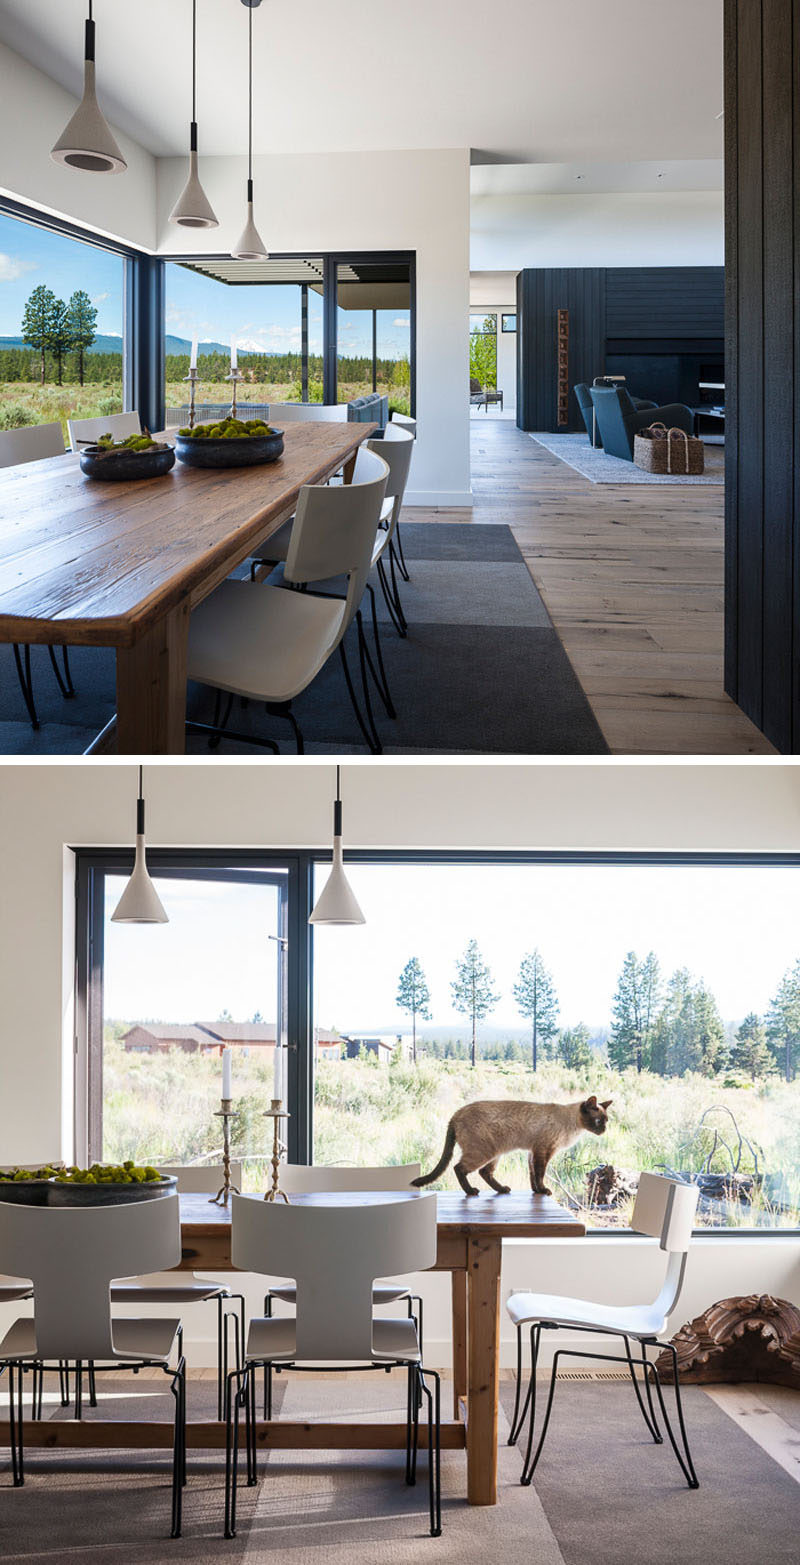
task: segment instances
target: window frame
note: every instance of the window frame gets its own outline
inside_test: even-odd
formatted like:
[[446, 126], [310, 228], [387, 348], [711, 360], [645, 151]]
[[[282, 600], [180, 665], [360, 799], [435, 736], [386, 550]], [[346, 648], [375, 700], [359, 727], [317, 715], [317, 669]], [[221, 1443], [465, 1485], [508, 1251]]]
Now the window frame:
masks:
[[[288, 1079], [295, 1106], [288, 1124], [289, 1159], [309, 1163], [313, 1146], [314, 1077], [313, 1062], [313, 976], [313, 927], [307, 923], [313, 904], [314, 867], [331, 865], [331, 851], [311, 849], [201, 849], [147, 849], [150, 867], [165, 863], [184, 868], [187, 879], [197, 866], [257, 867], [284, 866], [294, 875], [294, 892], [289, 901], [288, 1024], [289, 1048]], [[610, 867], [662, 866], [666, 868], [800, 868], [800, 852], [731, 852], [687, 850], [565, 850], [378, 849], [347, 849], [347, 863], [373, 865], [435, 865]], [[102, 927], [102, 898], [97, 895], [97, 870], [130, 871], [133, 866], [133, 850], [76, 848], [76, 909], [75, 1108], [77, 1126], [80, 1114], [81, 1081], [86, 1092], [89, 1038], [103, 1023], [89, 977], [89, 965], [97, 957], [97, 919]], [[695, 1237], [716, 1242], [788, 1240], [800, 1236], [798, 1228], [696, 1228]], [[636, 1240], [640, 1237], [628, 1229], [589, 1229], [592, 1238]]]

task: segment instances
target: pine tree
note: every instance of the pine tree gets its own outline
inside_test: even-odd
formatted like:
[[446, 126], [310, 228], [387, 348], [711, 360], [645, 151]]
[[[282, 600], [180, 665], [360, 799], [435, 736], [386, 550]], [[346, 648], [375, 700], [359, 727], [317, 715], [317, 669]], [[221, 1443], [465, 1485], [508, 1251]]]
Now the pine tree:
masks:
[[50, 350], [55, 358], [57, 367], [57, 385], [62, 386], [63, 364], [63, 358], [70, 350], [72, 346], [72, 340], [67, 307], [63, 300], [55, 300], [50, 341]]
[[67, 308], [67, 318], [70, 337], [70, 348], [77, 352], [79, 380], [80, 386], [84, 385], [84, 354], [91, 346], [95, 339], [96, 333], [97, 312], [86, 291], [78, 290], [71, 295]]
[[569, 1068], [577, 1070], [588, 1069], [593, 1062], [594, 1056], [591, 1048], [589, 1027], [581, 1023], [573, 1028], [564, 1029], [560, 1032], [557, 1045], [557, 1057]]
[[412, 1016], [412, 1057], [415, 1065], [417, 1061], [416, 1029], [418, 1016], [427, 1020], [431, 1019], [430, 1003], [431, 998], [425, 975], [417, 956], [410, 958], [400, 975], [396, 1000], [397, 1006]]
[[664, 1075], [682, 1075], [688, 1072], [697, 1072], [707, 1076], [715, 1075], [726, 1064], [726, 1052], [723, 1026], [715, 998], [703, 983], [694, 983], [687, 969], [680, 969], [673, 973], [668, 983], [664, 1005], [654, 1028], [651, 1052], [654, 1068]]
[[624, 960], [612, 1007], [612, 1023], [608, 1049], [610, 1063], [614, 1068], [622, 1070], [634, 1064], [639, 1073], [649, 1063], [653, 1034], [660, 994], [660, 974], [658, 960], [652, 951], [641, 961], [634, 951], [629, 951]]
[[31, 345], [40, 355], [41, 386], [45, 384], [46, 364], [46, 353], [51, 350], [53, 334], [56, 322], [57, 302], [51, 290], [41, 283], [33, 291], [25, 305], [21, 326], [21, 333], [23, 340]]
[[765, 1027], [756, 1013], [749, 1013], [742, 1022], [735, 1035], [735, 1040], [731, 1049], [729, 1062], [734, 1068], [742, 1070], [754, 1080], [767, 1074], [772, 1063], [772, 1058], [767, 1042]]
[[777, 1066], [788, 1082], [792, 1081], [800, 1063], [800, 958], [783, 976], [777, 992], [770, 1005], [767, 1017], [767, 1039]]
[[537, 1070], [540, 1039], [545, 1052], [558, 1030], [558, 1003], [555, 989], [551, 975], [545, 967], [538, 948], [523, 958], [513, 992], [518, 1009], [531, 1023], [531, 1057], [533, 1073]]
[[476, 1026], [496, 1005], [501, 995], [493, 990], [493, 978], [490, 968], [483, 961], [476, 940], [471, 939], [463, 956], [457, 963], [455, 980], [451, 984], [451, 988], [454, 1008], [471, 1019], [471, 1064], [474, 1069], [476, 1063]]

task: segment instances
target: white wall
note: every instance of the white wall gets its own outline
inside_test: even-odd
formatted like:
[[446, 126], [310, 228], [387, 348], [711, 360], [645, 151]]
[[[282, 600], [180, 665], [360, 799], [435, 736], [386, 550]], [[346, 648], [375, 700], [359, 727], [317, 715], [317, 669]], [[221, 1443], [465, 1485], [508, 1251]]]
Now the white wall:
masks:
[[[800, 850], [800, 769], [795, 762], [725, 761], [722, 765], [596, 762], [489, 765], [348, 761], [343, 777], [348, 842], [355, 846], [415, 847]], [[8, 760], [0, 770], [0, 861], [4, 869], [0, 910], [0, 1156], [22, 1162], [70, 1154], [73, 953], [72, 846], [119, 845], [130, 841], [136, 778], [132, 764], [16, 764]], [[308, 757], [304, 762], [151, 764], [146, 768], [149, 838], [158, 845], [223, 845], [320, 846], [329, 842], [332, 765]], [[587, 1290], [592, 1297], [610, 1298], [621, 1284], [637, 1298], [655, 1289], [662, 1260], [651, 1245], [633, 1240], [599, 1239], [508, 1247], [504, 1285]], [[729, 1292], [774, 1291], [800, 1303], [800, 1248], [795, 1240], [726, 1240], [698, 1242], [693, 1252], [682, 1319]], [[432, 1354], [445, 1358], [448, 1334], [446, 1278], [432, 1277], [424, 1280]], [[208, 1323], [197, 1317], [191, 1328], [201, 1338], [194, 1354], [209, 1352]]]
[[[413, 505], [470, 505], [468, 383], [468, 341], [464, 326], [468, 305], [469, 162], [466, 150], [255, 157], [255, 219], [269, 250], [313, 255], [324, 250], [359, 251], [414, 250], [417, 255], [417, 400], [418, 434], [405, 503]], [[158, 247], [163, 254], [198, 254], [224, 250], [241, 231], [246, 171], [240, 158], [203, 158], [203, 185], [220, 221], [220, 230], [212, 235], [169, 227], [168, 216], [186, 172], [183, 160], [160, 159], [158, 175]]]
[[133, 140], [114, 130], [129, 167], [120, 175], [99, 175], [66, 168], [52, 161], [49, 153], [78, 104], [76, 99], [18, 55], [0, 43], [0, 190], [3, 194], [35, 206], [52, 215], [75, 221], [106, 237], [115, 238], [145, 249], [154, 249], [156, 228], [156, 160]]
[[472, 194], [470, 266], [479, 271], [550, 267], [718, 265], [724, 264], [723, 197], [721, 190], [590, 193], [575, 195], [522, 192], [486, 195]]

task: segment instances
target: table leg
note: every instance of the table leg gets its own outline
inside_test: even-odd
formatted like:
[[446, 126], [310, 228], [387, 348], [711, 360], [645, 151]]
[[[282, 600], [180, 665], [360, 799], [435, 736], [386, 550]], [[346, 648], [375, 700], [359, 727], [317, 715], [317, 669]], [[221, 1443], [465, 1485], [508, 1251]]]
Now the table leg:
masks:
[[468, 1341], [467, 1318], [467, 1274], [465, 1270], [455, 1270], [451, 1273], [452, 1299], [453, 1386], [453, 1416], [458, 1420], [461, 1416], [461, 1400], [466, 1400], [468, 1388]]
[[468, 1371], [469, 1375], [467, 1441], [468, 1502], [477, 1505], [493, 1505], [497, 1503], [497, 1455], [499, 1374], [501, 1239], [471, 1237], [468, 1241]]
[[355, 451], [344, 463], [342, 468], [344, 484], [350, 484], [353, 478], [357, 455]]
[[117, 752], [124, 754], [182, 754], [185, 750], [185, 722], [189, 607], [183, 604], [158, 621], [140, 637], [132, 647], [117, 649], [116, 669], [117, 685]]

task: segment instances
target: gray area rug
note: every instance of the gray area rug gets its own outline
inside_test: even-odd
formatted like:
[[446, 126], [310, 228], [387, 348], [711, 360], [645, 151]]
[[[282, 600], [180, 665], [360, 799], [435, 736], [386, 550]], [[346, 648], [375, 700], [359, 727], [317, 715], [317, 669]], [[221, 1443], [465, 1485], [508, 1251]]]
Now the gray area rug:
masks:
[[660, 475], [646, 473], [633, 463], [607, 454], [601, 449], [592, 448], [585, 433], [554, 434], [535, 432], [530, 437], [591, 482], [597, 484], [707, 485], [724, 483], [725, 449], [715, 441], [705, 446], [705, 473], [696, 476]]
[[[0, 1554], [7, 1565], [93, 1560], [98, 1565], [165, 1565], [174, 1560], [206, 1565], [224, 1560], [263, 1565], [281, 1554], [302, 1565], [418, 1565], [439, 1559], [447, 1565], [749, 1565], [788, 1565], [796, 1561], [800, 1487], [697, 1387], [686, 1389], [686, 1416], [702, 1487], [694, 1494], [686, 1488], [670, 1450], [650, 1443], [628, 1384], [559, 1382], [550, 1435], [533, 1486], [520, 1488], [521, 1453], [506, 1444], [514, 1386], [502, 1383], [499, 1441], [499, 1504], [492, 1508], [468, 1507], [465, 1497], [464, 1453], [443, 1452], [443, 1537], [434, 1541], [428, 1536], [424, 1455], [416, 1489], [405, 1487], [401, 1452], [277, 1451], [259, 1459], [259, 1484], [240, 1488], [238, 1538], [222, 1540], [223, 1481], [222, 1453], [190, 1452], [183, 1540], [169, 1540], [169, 1463], [165, 1452], [30, 1452], [24, 1489], [12, 1491], [8, 1465], [0, 1469]], [[366, 1421], [404, 1418], [403, 1376], [281, 1376], [276, 1380], [275, 1415], [316, 1422], [351, 1417]], [[131, 1377], [106, 1395], [112, 1376], [100, 1381], [102, 1405], [95, 1416], [123, 1417], [135, 1401], [135, 1418], [170, 1416], [159, 1383]], [[214, 1383], [189, 1381], [189, 1416], [213, 1416]], [[443, 1384], [443, 1407], [448, 1417], [449, 1387]]]
[[[403, 523], [402, 534], [412, 581], [399, 584], [410, 633], [404, 641], [393, 630], [378, 589], [384, 659], [398, 718], [390, 721], [373, 691], [376, 722], [387, 754], [508, 753], [606, 753], [606, 744], [509, 527], [486, 524]], [[36, 698], [43, 727], [35, 734], [27, 723], [9, 646], [0, 648], [0, 754], [80, 754], [115, 713], [114, 657], [105, 649], [77, 648], [70, 655], [77, 697], [64, 702], [55, 683], [45, 648], [33, 648]], [[338, 655], [293, 705], [310, 754], [363, 753], [365, 748], [348, 696]], [[230, 725], [238, 732], [273, 737], [287, 754], [295, 751], [288, 723], [253, 707], [245, 711], [235, 708]], [[214, 699], [208, 688], [189, 685], [189, 715], [203, 722], [212, 718]], [[259, 747], [225, 740], [215, 754], [270, 754]], [[352, 672], [358, 671], [354, 626], [346, 642]], [[194, 735], [187, 743], [189, 753], [208, 754], [205, 739]]]

